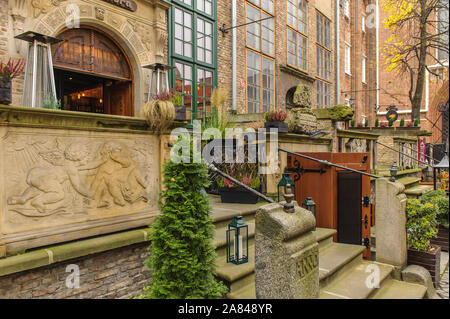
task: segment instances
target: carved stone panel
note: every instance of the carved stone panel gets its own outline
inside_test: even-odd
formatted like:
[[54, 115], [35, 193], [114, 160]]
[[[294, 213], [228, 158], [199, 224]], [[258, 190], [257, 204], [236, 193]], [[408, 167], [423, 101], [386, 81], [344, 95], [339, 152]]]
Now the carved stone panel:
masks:
[[0, 195], [0, 229], [3, 234], [8, 234], [59, 227], [72, 224], [87, 223], [116, 217], [157, 211], [157, 202], [159, 187], [159, 144], [155, 136], [137, 136], [133, 134], [101, 133], [53, 130], [37, 130], [22, 128], [11, 128], [0, 140]]

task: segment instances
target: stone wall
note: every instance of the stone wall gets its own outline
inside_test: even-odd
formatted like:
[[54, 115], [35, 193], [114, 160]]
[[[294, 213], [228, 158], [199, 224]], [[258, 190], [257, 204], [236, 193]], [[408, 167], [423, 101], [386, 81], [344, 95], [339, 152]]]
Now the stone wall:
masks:
[[[143, 288], [150, 284], [151, 272], [144, 266], [144, 262], [148, 255], [147, 249], [149, 243], [145, 242], [70, 260], [51, 265], [29, 270], [0, 277], [0, 298], [18, 298], [22, 299], [39, 298], [59, 299], [66, 298], [81, 298], [85, 299], [100, 298], [128, 298], [137, 296], [143, 292]], [[80, 271], [79, 288], [67, 288], [66, 283], [67, 277], [74, 273], [70, 270], [66, 272], [66, 267], [70, 265], [77, 265]], [[69, 277], [69, 282], [73, 281]]]

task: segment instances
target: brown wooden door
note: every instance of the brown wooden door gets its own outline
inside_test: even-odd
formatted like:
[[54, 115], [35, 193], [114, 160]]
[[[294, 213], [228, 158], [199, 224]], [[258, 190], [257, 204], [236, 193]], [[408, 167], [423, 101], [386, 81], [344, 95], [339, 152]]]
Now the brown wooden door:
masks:
[[131, 104], [131, 93], [130, 95], [131, 87], [130, 82], [119, 82], [107, 87], [104, 94], [108, 96], [107, 100], [109, 103], [109, 113], [112, 114], [125, 116], [131, 114], [131, 110], [129, 108]]
[[[352, 176], [347, 174], [348, 171], [329, 166], [297, 156], [288, 155], [288, 169], [291, 177], [295, 182], [296, 199], [299, 205], [308, 197], [312, 197], [316, 204], [316, 223], [317, 227], [334, 229], [338, 230], [338, 234], [333, 239], [338, 242], [340, 238], [345, 238], [349, 234], [340, 234], [343, 232], [353, 232], [354, 239], [351, 243], [363, 245], [363, 239], [366, 237], [370, 239], [370, 207], [365, 206], [363, 200], [364, 196], [370, 196], [370, 177], [364, 176], [357, 174], [353, 178], [357, 180], [350, 188], [350, 195], [352, 202], [353, 211], [350, 215], [350, 222], [353, 226], [342, 226], [339, 230], [339, 195], [340, 187], [345, 187], [344, 183], [339, 186], [339, 175], [344, 176]], [[366, 153], [301, 153], [304, 155], [336, 164], [365, 172], [370, 172], [370, 154]], [[364, 258], [370, 259], [370, 245], [364, 254]], [[366, 216], [368, 221], [367, 226], [365, 222]], [[363, 159], [367, 156], [366, 160]]]

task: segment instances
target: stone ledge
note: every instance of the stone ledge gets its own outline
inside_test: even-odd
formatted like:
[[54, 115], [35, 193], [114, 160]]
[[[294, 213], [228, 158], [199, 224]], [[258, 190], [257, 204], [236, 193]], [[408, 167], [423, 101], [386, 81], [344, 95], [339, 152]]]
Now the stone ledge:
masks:
[[136, 230], [79, 241], [63, 245], [56, 246], [38, 250], [23, 254], [0, 259], [0, 276], [3, 276], [56, 263], [106, 251], [147, 241], [151, 232], [151, 228], [145, 228]]
[[380, 135], [379, 134], [371, 133], [361, 130], [362, 131], [352, 130], [337, 130], [337, 136], [340, 137], [349, 138], [353, 138], [371, 140], [377, 140]]
[[[148, 125], [145, 118], [123, 116], [81, 112], [58, 110], [52, 110], [40, 108], [19, 107], [15, 106], [8, 106], [0, 104], [0, 125], [20, 126], [46, 128], [53, 128], [101, 131], [117, 131], [144, 134], [142, 133], [154, 134], [148, 130]], [[173, 127], [183, 126], [187, 122], [174, 122]]]

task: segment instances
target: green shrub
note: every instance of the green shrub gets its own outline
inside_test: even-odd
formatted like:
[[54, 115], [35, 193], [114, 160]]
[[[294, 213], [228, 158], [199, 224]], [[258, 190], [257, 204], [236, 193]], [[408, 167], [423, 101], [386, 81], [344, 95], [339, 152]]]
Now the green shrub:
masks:
[[352, 121], [351, 119], [351, 127], [355, 127], [356, 123], [357, 122], [353, 119]]
[[415, 119], [414, 124], [415, 127], [418, 127], [420, 123], [420, 120], [419, 119]]
[[436, 237], [438, 230], [438, 223], [436, 219], [437, 205], [430, 202], [423, 203], [417, 199], [407, 201], [407, 221], [406, 225], [407, 233], [407, 241], [409, 248], [421, 251], [429, 251], [431, 247], [430, 240]]
[[420, 201], [423, 203], [430, 202], [436, 205], [438, 209], [436, 218], [439, 224], [448, 229], [449, 227], [449, 198], [444, 190], [438, 190], [436, 191], [432, 191], [425, 194], [420, 197]]
[[379, 119], [377, 118], [375, 122], [375, 127], [379, 127]]
[[365, 127], [369, 127], [369, 121], [367, 118], [365, 121]]
[[209, 198], [203, 189], [209, 185], [208, 174], [208, 169], [205, 164], [191, 163], [175, 163], [170, 160], [164, 166], [164, 189], [161, 193], [159, 202], [161, 213], [152, 225], [151, 242], [149, 249], [149, 257], [146, 261], [146, 265], [152, 272], [151, 286], [145, 289], [146, 293], [138, 298], [167, 299], [205, 299], [223, 297], [227, 290], [225, 286], [215, 278], [215, 262], [217, 258], [213, 241], [215, 231], [210, 213]]
[[393, 119], [389, 119], [388, 125], [390, 126], [388, 127], [392, 127], [394, 124], [395, 120]]
[[404, 127], [405, 125], [405, 120], [403, 117], [400, 121], [400, 127]]

